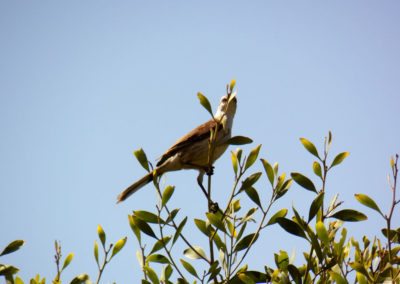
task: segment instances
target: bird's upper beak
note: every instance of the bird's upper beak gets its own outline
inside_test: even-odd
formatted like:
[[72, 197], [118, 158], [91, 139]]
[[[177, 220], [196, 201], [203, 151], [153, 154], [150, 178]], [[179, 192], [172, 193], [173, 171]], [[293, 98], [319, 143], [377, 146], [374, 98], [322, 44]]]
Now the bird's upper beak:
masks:
[[236, 102], [237, 101], [236, 96], [236, 92], [231, 93], [228, 97], [228, 104], [232, 101]]

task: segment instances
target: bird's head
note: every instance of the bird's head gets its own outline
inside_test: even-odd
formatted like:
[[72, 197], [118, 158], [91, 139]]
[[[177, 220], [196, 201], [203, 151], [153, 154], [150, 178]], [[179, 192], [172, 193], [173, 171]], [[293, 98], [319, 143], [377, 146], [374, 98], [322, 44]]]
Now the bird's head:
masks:
[[224, 96], [220, 99], [220, 103], [217, 111], [215, 115], [215, 119], [220, 119], [225, 115], [232, 118], [235, 114], [237, 106], [237, 103], [236, 92], [232, 93], [230, 93]]

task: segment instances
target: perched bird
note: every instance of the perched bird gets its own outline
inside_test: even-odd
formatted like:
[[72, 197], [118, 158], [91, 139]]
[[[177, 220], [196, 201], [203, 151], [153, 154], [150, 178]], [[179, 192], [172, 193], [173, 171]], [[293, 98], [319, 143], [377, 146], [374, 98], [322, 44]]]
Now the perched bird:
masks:
[[[231, 131], [234, 117], [237, 105], [236, 93], [229, 93], [222, 97], [218, 109], [213, 118], [205, 123], [200, 125], [182, 137], [163, 154], [156, 165], [156, 168], [124, 190], [117, 198], [118, 203], [125, 200], [138, 190], [150, 182], [153, 181], [154, 177], [158, 177], [167, 172], [185, 169], [194, 169], [199, 171], [198, 181], [200, 186], [205, 173], [211, 173], [213, 169], [209, 167], [224, 153], [228, 146], [227, 141], [231, 136]], [[211, 156], [209, 154], [209, 148], [210, 135], [213, 130], [215, 134], [214, 150]]]

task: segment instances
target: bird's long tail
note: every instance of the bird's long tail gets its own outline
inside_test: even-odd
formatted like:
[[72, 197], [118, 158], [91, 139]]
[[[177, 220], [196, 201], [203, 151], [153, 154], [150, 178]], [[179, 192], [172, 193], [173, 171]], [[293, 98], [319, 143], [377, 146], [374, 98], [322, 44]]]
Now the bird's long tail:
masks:
[[150, 172], [142, 178], [124, 190], [123, 192], [118, 195], [117, 199], [117, 203], [119, 203], [125, 200], [134, 193], [144, 186], [149, 183], [153, 180], [153, 172]]

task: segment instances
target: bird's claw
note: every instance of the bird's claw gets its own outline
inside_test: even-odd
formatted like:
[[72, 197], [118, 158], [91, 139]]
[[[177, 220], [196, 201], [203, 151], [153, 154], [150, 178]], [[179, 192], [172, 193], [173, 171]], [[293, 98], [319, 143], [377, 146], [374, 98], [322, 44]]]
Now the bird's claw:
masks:
[[207, 167], [205, 170], [206, 174], [209, 176], [213, 175], [214, 173], [214, 166], [209, 166], [211, 167]]

